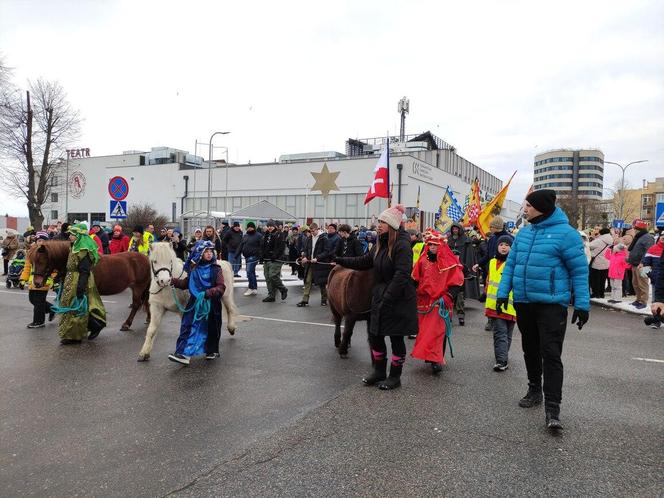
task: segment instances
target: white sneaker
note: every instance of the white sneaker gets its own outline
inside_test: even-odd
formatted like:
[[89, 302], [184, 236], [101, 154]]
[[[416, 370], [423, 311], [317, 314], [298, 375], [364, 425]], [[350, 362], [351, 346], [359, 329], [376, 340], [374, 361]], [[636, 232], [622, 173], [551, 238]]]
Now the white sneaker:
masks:
[[252, 291], [251, 289], [251, 295], [257, 295], [258, 293], [257, 289], [253, 289]]
[[252, 295], [252, 289], [247, 289], [244, 293], [243, 295], [245, 296], [249, 296]]

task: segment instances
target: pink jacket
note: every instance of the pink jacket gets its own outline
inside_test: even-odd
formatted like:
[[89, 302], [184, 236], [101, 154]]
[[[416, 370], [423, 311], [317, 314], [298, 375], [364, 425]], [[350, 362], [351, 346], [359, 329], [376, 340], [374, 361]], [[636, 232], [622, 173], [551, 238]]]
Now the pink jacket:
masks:
[[623, 249], [622, 251], [614, 252], [610, 248], [605, 251], [604, 256], [609, 262], [609, 266], [608, 275], [609, 279], [616, 279], [620, 280], [624, 279], [625, 272], [631, 265], [627, 263], [626, 259], [628, 255], [627, 249]]

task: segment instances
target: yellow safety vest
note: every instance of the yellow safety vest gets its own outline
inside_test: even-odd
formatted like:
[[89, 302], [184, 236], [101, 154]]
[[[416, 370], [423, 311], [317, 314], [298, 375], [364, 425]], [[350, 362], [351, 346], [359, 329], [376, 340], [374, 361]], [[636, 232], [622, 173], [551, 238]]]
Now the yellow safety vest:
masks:
[[[497, 294], [505, 264], [504, 262], [498, 269], [497, 264], [497, 258], [490, 259], [489, 268], [489, 277], [487, 289], [487, 295], [485, 303], [485, 308], [495, 310], [497, 298]], [[513, 316], [516, 316], [516, 312], [513, 306], [513, 293], [510, 291], [508, 299], [509, 299], [508, 305], [506, 309], [504, 308], [500, 310], [500, 313]]]
[[422, 242], [417, 242], [412, 246], [413, 260], [413, 267], [417, 263], [420, 257], [424, 247], [424, 243]]

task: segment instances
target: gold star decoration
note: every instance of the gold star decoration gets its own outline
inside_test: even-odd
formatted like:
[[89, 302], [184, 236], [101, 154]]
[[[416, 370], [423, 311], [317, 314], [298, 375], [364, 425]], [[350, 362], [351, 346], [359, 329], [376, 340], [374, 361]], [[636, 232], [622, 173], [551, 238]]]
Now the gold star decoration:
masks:
[[325, 162], [321, 171], [322, 172], [310, 172], [315, 179], [315, 183], [311, 189], [313, 191], [320, 191], [323, 197], [326, 198], [332, 190], [340, 191], [336, 184], [336, 180], [341, 171], [334, 172], [330, 172], [326, 163]]

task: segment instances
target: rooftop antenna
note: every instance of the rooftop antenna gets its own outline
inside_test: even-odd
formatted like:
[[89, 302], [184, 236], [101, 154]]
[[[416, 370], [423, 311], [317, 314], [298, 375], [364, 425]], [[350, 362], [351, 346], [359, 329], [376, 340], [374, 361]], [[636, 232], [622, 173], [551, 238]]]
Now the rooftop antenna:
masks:
[[406, 116], [409, 112], [409, 100], [405, 96], [398, 102], [398, 111], [401, 115], [400, 132], [400, 141], [403, 143], [405, 140], [405, 124]]

